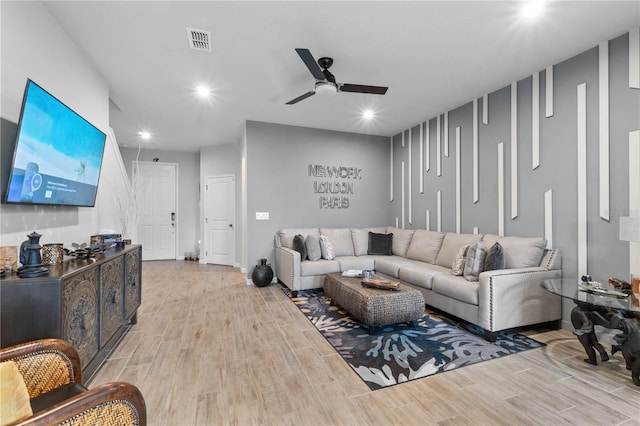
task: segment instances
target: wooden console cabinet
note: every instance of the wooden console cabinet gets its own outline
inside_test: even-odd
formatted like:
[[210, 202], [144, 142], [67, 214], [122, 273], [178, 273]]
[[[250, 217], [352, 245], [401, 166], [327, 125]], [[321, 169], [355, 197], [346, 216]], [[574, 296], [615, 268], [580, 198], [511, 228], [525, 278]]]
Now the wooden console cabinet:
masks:
[[79, 353], [82, 365], [83, 381], [90, 380], [105, 359], [115, 347], [131, 325], [136, 323], [137, 308], [141, 305], [141, 245], [131, 245], [124, 248], [113, 248], [91, 259], [66, 259], [62, 264], [49, 266], [49, 276], [22, 279], [14, 275], [0, 280], [0, 348], [42, 338], [61, 338], [71, 343]]

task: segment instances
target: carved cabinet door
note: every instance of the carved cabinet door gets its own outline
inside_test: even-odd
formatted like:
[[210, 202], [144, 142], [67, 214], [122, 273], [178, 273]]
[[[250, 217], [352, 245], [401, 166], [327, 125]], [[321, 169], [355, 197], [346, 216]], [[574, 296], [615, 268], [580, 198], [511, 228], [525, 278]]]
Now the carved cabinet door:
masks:
[[141, 303], [140, 269], [139, 270], [140, 260], [140, 250], [137, 250], [126, 253], [125, 258], [125, 318], [127, 318], [133, 314]]
[[101, 333], [101, 346], [105, 345], [122, 324], [124, 320], [123, 269], [123, 257], [119, 256], [108, 262], [102, 264], [100, 269], [101, 305], [102, 312]]
[[63, 280], [63, 311], [62, 338], [70, 342], [74, 348], [78, 351], [83, 369], [91, 361], [98, 351], [99, 343], [98, 337], [99, 327], [99, 303], [97, 282], [99, 277], [97, 268], [93, 268], [83, 273], [75, 275]]

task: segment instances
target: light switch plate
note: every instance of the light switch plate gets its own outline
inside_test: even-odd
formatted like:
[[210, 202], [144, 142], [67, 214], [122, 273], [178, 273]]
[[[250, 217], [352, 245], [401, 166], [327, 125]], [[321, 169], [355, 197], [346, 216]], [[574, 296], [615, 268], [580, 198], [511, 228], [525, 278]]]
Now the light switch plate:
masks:
[[269, 220], [269, 212], [256, 212], [256, 220]]

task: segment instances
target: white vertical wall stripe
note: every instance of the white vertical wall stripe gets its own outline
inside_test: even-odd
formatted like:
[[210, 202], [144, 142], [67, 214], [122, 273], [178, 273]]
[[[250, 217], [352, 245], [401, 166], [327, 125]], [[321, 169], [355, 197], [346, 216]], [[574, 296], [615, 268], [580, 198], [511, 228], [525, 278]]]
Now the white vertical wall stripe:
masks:
[[554, 94], [553, 85], [553, 65], [546, 67], [545, 76], [546, 80], [545, 85], [545, 117], [550, 117], [554, 115], [554, 105], [553, 98]]
[[443, 140], [444, 148], [444, 155], [445, 157], [449, 157], [449, 133], [448, 116], [448, 112], [445, 112], [444, 115], [444, 142]]
[[399, 226], [399, 219], [396, 215], [395, 222], [395, 227], [398, 228]]
[[539, 87], [539, 83], [540, 73], [539, 72], [532, 74], [532, 169], [536, 169], [540, 164], [540, 154], [539, 121], [540, 115], [539, 98], [540, 94]]
[[[629, 214], [632, 216], [640, 216], [640, 167], [637, 166], [640, 164], [640, 130], [629, 132]], [[630, 242], [630, 273], [636, 275], [640, 275], [640, 242]]]
[[405, 147], [405, 130], [402, 131], [401, 146], [404, 147]]
[[436, 211], [437, 217], [437, 232], [442, 232], [442, 191], [438, 189], [437, 194], [436, 207], [437, 213]]
[[425, 217], [426, 223], [425, 229], [428, 231], [430, 231], [430, 211], [427, 209], [425, 213], [426, 219]]
[[640, 27], [637, 27], [629, 31], [629, 87], [631, 88], [640, 89]]
[[599, 44], [599, 203], [600, 217], [608, 221], [610, 217], [609, 211], [610, 193], [609, 183], [610, 173], [609, 124], [609, 59], [608, 40]]
[[511, 155], [510, 167], [511, 185], [511, 218], [514, 219], [518, 216], [518, 151], [517, 128], [517, 82], [513, 82], [511, 85], [511, 143], [510, 147]]
[[410, 128], [408, 132], [408, 171], [407, 175], [408, 183], [408, 223], [412, 225], [412, 200], [413, 196], [412, 187], [412, 162], [413, 164], [412, 157], [412, 128]]
[[486, 125], [490, 124], [489, 123], [488, 104], [488, 94], [484, 94], [486, 95], [483, 95], [483, 116], [482, 123]]
[[473, 196], [473, 203], [476, 203], [479, 199], [479, 167], [478, 163], [479, 159], [478, 150], [478, 98], [473, 100], [472, 135], [472, 170], [473, 180], [472, 184], [473, 186], [472, 190]]
[[406, 228], [405, 227], [405, 213], [406, 215], [405, 208], [406, 201], [405, 196], [405, 161], [402, 161], [401, 164], [401, 219], [402, 229]]
[[391, 203], [394, 199], [394, 156], [393, 141], [393, 137], [394, 136], [390, 137], [390, 201]]
[[498, 188], [498, 204], [497, 208], [498, 212], [498, 236], [504, 236], [504, 226], [505, 220], [504, 209], [505, 211], [504, 202], [504, 143], [498, 143], [498, 156], [497, 160], [498, 166], [497, 174], [498, 180], [497, 184]]
[[578, 241], [578, 275], [584, 274], [588, 272], [587, 257], [587, 166], [586, 139], [586, 83], [577, 85], [577, 189], [578, 200], [577, 211], [577, 223], [578, 227], [577, 231]]
[[455, 132], [455, 147], [456, 151], [455, 155], [456, 167], [456, 230], [457, 234], [461, 232], [461, 155], [460, 151], [461, 143], [461, 127], [457, 125]]
[[425, 174], [424, 167], [424, 140], [423, 123], [420, 123], [419, 128], [420, 128], [419, 137], [419, 153], [420, 157], [419, 162], [420, 166], [420, 177], [419, 181], [420, 189], [420, 194], [424, 193], [424, 172]]
[[549, 249], [553, 248], [553, 190], [547, 190], [544, 195], [544, 226], [545, 238], [547, 241], [547, 248]]
[[441, 176], [441, 116], [438, 114], [436, 124], [436, 158], [437, 156], [436, 163], [436, 172], [437, 176]]
[[430, 170], [430, 124], [428, 119], [425, 124], [425, 172], [431, 171]]

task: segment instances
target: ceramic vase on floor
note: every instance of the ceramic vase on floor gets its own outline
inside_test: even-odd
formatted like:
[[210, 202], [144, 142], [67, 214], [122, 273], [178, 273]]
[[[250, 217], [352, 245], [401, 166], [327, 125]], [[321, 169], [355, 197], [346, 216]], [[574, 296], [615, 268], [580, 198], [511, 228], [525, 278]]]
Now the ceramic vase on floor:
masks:
[[260, 259], [258, 264], [254, 268], [251, 277], [252, 277], [252, 281], [256, 286], [261, 287], [267, 286], [271, 282], [273, 278], [273, 271], [270, 264], [267, 263], [267, 259]]

